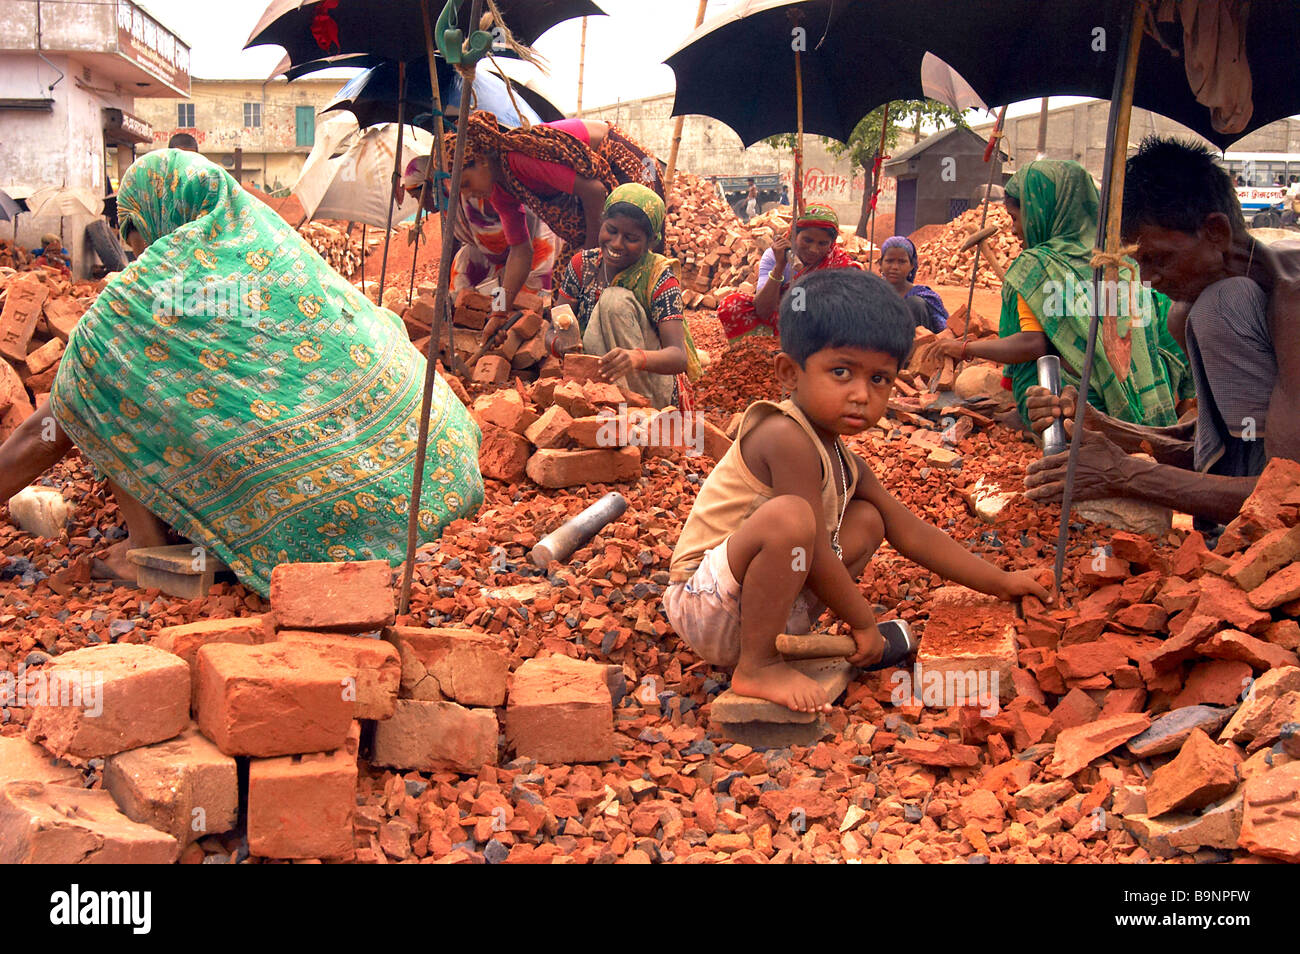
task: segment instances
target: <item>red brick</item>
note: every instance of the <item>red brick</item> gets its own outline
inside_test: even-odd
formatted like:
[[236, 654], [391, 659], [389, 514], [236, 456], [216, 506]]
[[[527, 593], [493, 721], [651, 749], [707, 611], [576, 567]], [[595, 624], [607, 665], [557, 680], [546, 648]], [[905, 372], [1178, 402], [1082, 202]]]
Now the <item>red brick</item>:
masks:
[[544, 310], [545, 304], [540, 296], [524, 287], [517, 293], [513, 302], [513, 307], [516, 310], [531, 311], [541, 314]]
[[1176, 810], [1194, 810], [1202, 808], [1232, 793], [1239, 783], [1237, 768], [1241, 757], [1227, 747], [1217, 745], [1199, 728], [1193, 730], [1173, 760], [1158, 768], [1147, 782], [1146, 791], [1147, 815], [1154, 817]]
[[599, 762], [612, 758], [615, 752], [612, 703], [604, 665], [577, 661], [564, 656], [527, 659], [516, 669], [510, 689], [506, 717], [507, 742], [518, 756], [550, 763]]
[[344, 744], [356, 705], [346, 697], [353, 676], [348, 668], [305, 646], [293, 643], [273, 643], [260, 646], [209, 644], [199, 651], [199, 685], [196, 705], [199, 727], [225, 754], [263, 757], [335, 750]]
[[615, 385], [601, 381], [588, 381], [582, 385], [583, 394], [590, 403], [598, 407], [605, 406], [616, 407], [623, 403], [624, 399], [620, 389]]
[[181, 657], [187, 664], [191, 672], [192, 702], [197, 693], [197, 655], [200, 648], [210, 643], [232, 643], [246, 645], [260, 644], [274, 638], [274, 626], [268, 616], [204, 620], [193, 623], [162, 628], [150, 641], [150, 645]]
[[1271, 746], [1285, 735], [1291, 736], [1293, 731], [1285, 731], [1289, 725], [1300, 725], [1300, 692], [1288, 692], [1275, 700], [1268, 710], [1267, 718], [1255, 733], [1254, 737], [1246, 746], [1246, 752], [1252, 753], [1267, 746]]
[[1243, 662], [1224, 660], [1213, 660], [1195, 665], [1186, 678], [1183, 689], [1172, 702], [1171, 709], [1203, 703], [1219, 705], [1231, 705], [1237, 701], [1252, 676], [1251, 666]]
[[1006, 822], [1004, 810], [1001, 803], [993, 793], [987, 790], [979, 789], [959, 800], [959, 811], [967, 824], [974, 824], [983, 832], [994, 833], [1003, 831]]
[[527, 471], [528, 477], [541, 486], [554, 489], [585, 484], [627, 482], [639, 479], [641, 472], [641, 453], [639, 448], [628, 447], [617, 450], [539, 450], [528, 460]]
[[1199, 531], [1190, 531], [1170, 560], [1170, 572], [1172, 576], [1185, 579], [1200, 575], [1201, 569], [1201, 556], [1208, 553], [1203, 536]]
[[357, 769], [355, 753], [342, 747], [334, 752], [252, 759], [249, 766], [248, 811], [247, 831], [250, 853], [261, 857], [282, 858], [350, 858], [354, 852], [352, 818], [356, 803]]
[[575, 352], [563, 356], [563, 374], [565, 378], [581, 383], [602, 380], [600, 372], [600, 356]]
[[451, 702], [399, 699], [393, 717], [376, 725], [371, 764], [400, 769], [435, 772], [449, 769], [464, 774], [477, 774], [484, 765], [497, 765], [498, 722], [492, 709], [469, 709]]
[[1151, 567], [1156, 561], [1154, 547], [1151, 541], [1147, 538], [1138, 534], [1125, 531], [1114, 533], [1111, 539], [1112, 552], [1116, 558], [1145, 567]]
[[486, 422], [519, 435], [523, 435], [530, 426], [539, 416], [525, 404], [519, 392], [512, 388], [504, 388], [491, 394], [480, 397], [473, 405], [473, 412], [480, 422]]
[[1300, 527], [1273, 529], [1232, 560], [1226, 576], [1244, 590], [1249, 591], [1255, 589], [1274, 571], [1300, 558]]
[[[540, 334], [523, 342], [515, 351], [511, 361], [511, 369], [520, 370], [533, 367], [545, 361], [549, 356], [544, 335]], [[512, 336], [516, 333], [512, 330]]]
[[355, 719], [386, 720], [392, 715], [401, 679], [401, 663], [397, 649], [389, 643], [379, 639], [349, 635], [287, 630], [277, 633], [276, 642], [304, 644], [323, 656], [344, 666], [355, 680]]
[[1252, 683], [1240, 706], [1226, 725], [1219, 738], [1241, 744], [1251, 741], [1269, 720], [1272, 706], [1287, 693], [1300, 691], [1300, 668], [1294, 667], [1268, 670]]
[[1300, 563], [1294, 563], [1275, 573], [1248, 594], [1249, 604], [1257, 610], [1268, 610], [1296, 599], [1300, 597]]
[[504, 704], [509, 666], [508, 646], [501, 638], [468, 630], [445, 628], [391, 627], [385, 631], [385, 639], [395, 646], [401, 657], [401, 692], [403, 697], [429, 701], [452, 700], [466, 705], [496, 707]]
[[473, 382], [481, 384], [503, 384], [509, 380], [511, 368], [509, 361], [501, 356], [489, 354], [479, 359], [474, 368], [472, 374]]
[[1279, 667], [1300, 665], [1300, 658], [1294, 653], [1272, 643], [1235, 630], [1222, 630], [1197, 648], [1202, 656], [1219, 659], [1236, 660], [1247, 663], [1255, 669], [1262, 670]]
[[1057, 668], [1065, 679], [1082, 679], [1101, 674], [1105, 674], [1127, 663], [1128, 657], [1124, 650], [1109, 642], [1095, 641], [1059, 647], [1057, 654]]
[[120, 812], [107, 792], [31, 782], [10, 782], [0, 787], [0, 864], [171, 864], [179, 856], [180, 845], [171, 835], [131, 820]]
[[606, 414], [582, 418], [573, 419], [566, 431], [566, 437], [580, 448], [589, 449], [610, 449], [619, 446], [620, 431], [626, 433], [634, 424], [626, 418]]
[[1171, 615], [1191, 609], [1196, 603], [1199, 597], [1200, 589], [1196, 582], [1185, 580], [1175, 577], [1170, 577], [1162, 587], [1155, 597], [1155, 601], [1160, 605]]
[[234, 759], [222, 753], [195, 728], [191, 727], [174, 739], [118, 754], [108, 759], [104, 771], [104, 787], [129, 818], [170, 834], [183, 846], [208, 835], [227, 832], [236, 825], [239, 805], [237, 767]]
[[1086, 724], [1096, 719], [1100, 713], [1099, 707], [1085, 691], [1078, 689], [1071, 689], [1057, 704], [1052, 711], [1052, 731], [1058, 735], [1062, 730]]
[[30, 404], [26, 390], [20, 377], [15, 369], [6, 361], [0, 360], [0, 411], [7, 410], [16, 403], [26, 406]]
[[944, 741], [921, 739], [914, 739], [898, 743], [893, 751], [905, 760], [925, 765], [949, 767], [957, 766], [966, 767], [975, 767], [979, 762], [980, 750], [974, 746]]
[[528, 439], [503, 428], [485, 423], [481, 428], [482, 438], [479, 449], [479, 464], [481, 473], [485, 477], [510, 483], [517, 483], [526, 477], [526, 466], [533, 449]]
[[[27, 729], [27, 739], [40, 743], [57, 756], [72, 755], [82, 758], [102, 757], [174, 737], [188, 725], [191, 687], [189, 670], [180, 658], [153, 647], [129, 644], [108, 644], [64, 653], [46, 665], [41, 674], [49, 688], [49, 701], [56, 704], [33, 704], [28, 687], [31, 716]], [[89, 714], [82, 686], [99, 695], [98, 700], [91, 700]], [[55, 679], [69, 689], [53, 699]], [[76, 702], [79, 693], [81, 705], [57, 704], [68, 701]], [[94, 714], [96, 701], [102, 706], [102, 713]]]
[[39, 375], [58, 364], [64, 351], [64, 343], [57, 338], [53, 338], [26, 356], [25, 363], [28, 376]]
[[27, 355], [28, 345], [42, 313], [42, 307], [49, 293], [49, 287], [32, 274], [9, 280], [6, 286], [6, 300], [0, 316], [0, 356], [16, 364], [21, 364]]
[[525, 432], [526, 438], [537, 447], [543, 449], [559, 449], [569, 445], [567, 433], [573, 422], [572, 416], [562, 407], [555, 405], [548, 408]]
[[555, 386], [551, 396], [552, 402], [561, 407], [573, 418], [592, 416], [596, 414], [595, 405], [588, 399], [584, 390], [585, 386], [573, 381], [564, 381]]
[[1154, 603], [1138, 603], [1121, 609], [1116, 615], [1115, 621], [1122, 626], [1143, 632], [1163, 632], [1168, 620], [1168, 613], [1161, 605]]
[[523, 313], [511, 328], [511, 333], [517, 334], [520, 339], [525, 341], [533, 338], [541, 332], [543, 325], [543, 319], [540, 308], [527, 308], [523, 306], [516, 300], [516, 308], [524, 308]]
[[1300, 650], [1300, 623], [1293, 619], [1284, 619], [1273, 623], [1264, 630], [1262, 637], [1269, 642], [1288, 650], [1293, 651]]
[[66, 345], [72, 332], [88, 307], [85, 300], [63, 296], [58, 298], [47, 299], [43, 308], [44, 316], [52, 334]]
[[1052, 761], [1047, 770], [1055, 776], [1064, 778], [1074, 775], [1095, 759], [1104, 755], [1147, 728], [1150, 724], [1150, 718], [1142, 712], [1102, 718], [1085, 725], [1065, 729], [1057, 737]]
[[[1280, 528], [1295, 523], [1295, 508], [1287, 506], [1285, 502], [1300, 484], [1300, 463], [1283, 457], [1271, 458], [1257, 481], [1254, 490], [1244, 503], [1238, 516], [1230, 523], [1225, 531], [1225, 536], [1235, 535], [1251, 542], [1259, 540], [1267, 531]], [[1283, 519], [1289, 513], [1290, 519]]]
[[393, 623], [395, 614], [395, 595], [391, 582], [392, 568], [384, 559], [343, 563], [297, 563], [277, 565], [271, 573], [270, 601], [277, 627], [285, 629], [360, 632], [377, 630]]
[[1252, 592], [1250, 601], [1246, 593], [1230, 582], [1219, 577], [1206, 574], [1199, 582], [1201, 592], [1195, 610], [1196, 615], [1207, 616], [1235, 628], [1250, 632], [1262, 631], [1272, 620], [1271, 615], [1251, 605], [1257, 590]]
[[1243, 819], [1238, 843], [1240, 847], [1254, 854], [1291, 863], [1300, 863], [1300, 810], [1296, 809], [1300, 801], [1300, 761], [1276, 768], [1251, 778], [1245, 784], [1243, 790]]
[[82, 774], [70, 764], [54, 757], [46, 750], [20, 736], [0, 736], [0, 785], [13, 781], [29, 781], [50, 784], [68, 784], [80, 788], [82, 784]]

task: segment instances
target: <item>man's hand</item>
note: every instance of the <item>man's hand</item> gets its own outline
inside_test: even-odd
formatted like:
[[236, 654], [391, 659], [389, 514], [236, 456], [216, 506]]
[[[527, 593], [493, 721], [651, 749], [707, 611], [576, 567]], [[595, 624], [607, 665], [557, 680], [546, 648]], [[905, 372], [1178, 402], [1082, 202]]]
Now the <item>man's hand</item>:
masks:
[[960, 339], [945, 339], [937, 343], [937, 349], [939, 353], [945, 357], [956, 359], [962, 358], [967, 343]]
[[1033, 595], [1046, 604], [1053, 602], [1050, 593], [1037, 579], [1039, 571], [1031, 570], [1008, 571], [1002, 574], [1003, 578], [995, 595], [1000, 599], [1008, 602], [1016, 600], [1028, 595]]
[[[1130, 459], [1121, 448], [1099, 432], [1085, 429], [1078, 459], [1074, 484], [1073, 500], [1082, 501], [1117, 495], [1127, 482]], [[1046, 503], [1061, 503], [1069, 455], [1067, 451], [1034, 462], [1028, 467], [1025, 480], [1027, 496], [1033, 500]], [[1065, 426], [1067, 435], [1072, 435], [1073, 421], [1066, 419]]]
[[1040, 434], [1047, 430], [1057, 419], [1073, 421], [1076, 411], [1077, 389], [1071, 386], [1064, 387], [1060, 396], [1055, 396], [1046, 388], [1039, 386], [1031, 386], [1026, 391], [1026, 407], [1029, 425], [1034, 432]]
[[888, 645], [873, 619], [869, 626], [859, 629], [851, 629], [851, 634], [856, 646], [856, 650], [854, 654], [848, 657], [848, 662], [854, 665], [873, 665], [882, 659]]

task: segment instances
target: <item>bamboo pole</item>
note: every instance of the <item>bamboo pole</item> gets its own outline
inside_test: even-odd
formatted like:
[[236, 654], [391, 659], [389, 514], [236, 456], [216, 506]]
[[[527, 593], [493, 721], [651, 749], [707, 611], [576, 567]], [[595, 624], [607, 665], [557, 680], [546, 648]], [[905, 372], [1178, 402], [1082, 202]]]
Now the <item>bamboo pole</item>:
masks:
[[587, 40], [588, 17], [584, 16], [581, 22], [581, 31], [580, 54], [579, 58], [576, 115], [581, 118], [583, 110], [583, 99], [585, 64], [585, 55]]
[[406, 90], [406, 62], [398, 62], [399, 80], [398, 105], [398, 129], [394, 165], [389, 196], [384, 249], [382, 258], [377, 303], [382, 306], [389, 250], [391, 240], [394, 203], [394, 195], [400, 183], [400, 160], [402, 152], [405, 114], [404, 113]]
[[872, 195], [869, 216], [869, 236], [868, 240], [871, 247], [869, 254], [870, 270], [874, 270], [875, 260], [876, 244], [874, 240], [876, 216], [876, 206], [880, 189], [880, 182], [883, 175], [883, 165], [890, 110], [890, 102], [885, 102], [883, 112], [881, 133], [875, 160], [873, 164], [873, 176]]
[[[683, 134], [685, 115], [676, 117], [674, 127], [674, 132], [664, 178], [664, 194], [666, 199], [675, 175], [677, 159]], [[695, 24], [697, 30], [704, 20], [708, 0], [700, 0]]]
[[1081, 374], [1063, 492], [1054, 570], [1055, 587], [1059, 598], [1069, 537], [1069, 517], [1072, 505], [1074, 483], [1082, 442], [1088, 391], [1102, 317], [1099, 309], [1105, 297], [1101, 294], [1104, 271], [1117, 278], [1121, 215], [1133, 94], [1146, 9], [1145, 0], [1132, 0], [1131, 10], [1121, 42], [1121, 60], [1117, 66], [1108, 121], [1105, 178], [1103, 183], [1097, 240], [1099, 246], [1115, 260], [1104, 270], [1100, 266], [1094, 269], [1094, 299], [1085, 355]]
[[[418, 538], [418, 519], [427, 449], [433, 391], [436, 381], [436, 366], [432, 356], [436, 355], [444, 313], [447, 308], [454, 235], [454, 210], [458, 209], [470, 109], [466, 108], [473, 83], [474, 67], [472, 63], [462, 74], [462, 107], [459, 111], [455, 153], [453, 159], [447, 212], [442, 217], [443, 235], [435, 304], [434, 328], [430, 341], [430, 357], [426, 369], [411, 497], [409, 503], [407, 548], [397, 612], [404, 614], [408, 612]], [[433, 88], [436, 96], [435, 49], [429, 0], [424, 0], [422, 7], [427, 52]], [[482, 13], [483, 0], [472, 0], [470, 24], [479, 24]], [[434, 117], [439, 155], [442, 151], [441, 131], [439, 117]], [[426, 190], [430, 178], [426, 175]]]
[[[990, 136], [988, 147], [986, 151], [990, 165], [988, 181], [983, 199], [980, 230], [986, 225], [990, 202], [989, 195], [996, 171], [1000, 166], [1001, 142], [1008, 105], [1003, 105]], [[974, 252], [968, 294], [966, 326], [963, 335], [963, 344], [968, 338], [971, 325], [971, 315], [982, 246], [982, 242], [974, 246]]]
[[1038, 129], [1036, 154], [1037, 158], [1044, 158], [1046, 154], [1046, 139], [1049, 105], [1049, 97], [1043, 97], [1041, 100]]

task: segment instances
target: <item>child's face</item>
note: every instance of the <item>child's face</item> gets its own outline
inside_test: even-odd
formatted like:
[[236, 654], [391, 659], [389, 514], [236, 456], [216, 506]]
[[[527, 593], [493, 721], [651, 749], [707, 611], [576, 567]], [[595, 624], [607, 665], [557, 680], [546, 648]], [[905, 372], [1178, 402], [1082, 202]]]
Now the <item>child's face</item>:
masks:
[[810, 355], [802, 369], [787, 353], [778, 354], [776, 366], [778, 379], [815, 426], [833, 435], [855, 435], [874, 425], [885, 412], [899, 368], [895, 357], [881, 352], [849, 347], [823, 349]]
[[613, 215], [605, 218], [602, 222], [598, 240], [604, 261], [613, 272], [624, 269], [632, 265], [644, 255], [649, 245], [649, 238], [641, 227], [631, 217], [620, 215]]
[[884, 279], [896, 287], [906, 283], [911, 269], [911, 259], [904, 248], [892, 247], [883, 254], [881, 261], [881, 274]]
[[494, 179], [491, 166], [487, 161], [476, 161], [465, 163], [462, 173], [462, 187], [471, 195], [478, 197], [485, 197], [493, 193]]

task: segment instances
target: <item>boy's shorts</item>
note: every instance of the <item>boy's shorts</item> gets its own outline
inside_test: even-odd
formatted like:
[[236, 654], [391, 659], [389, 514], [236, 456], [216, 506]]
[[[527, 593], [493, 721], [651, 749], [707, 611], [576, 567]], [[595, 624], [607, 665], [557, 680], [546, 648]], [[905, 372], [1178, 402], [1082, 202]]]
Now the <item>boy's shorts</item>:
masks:
[[[663, 599], [665, 614], [676, 632], [700, 657], [714, 666], [735, 668], [740, 656], [740, 586], [731, 572], [727, 555], [727, 540], [706, 552], [700, 565], [688, 581], [671, 584], [665, 591]], [[805, 587], [796, 599], [783, 632], [797, 634], [808, 633], [826, 607], [812, 591]]]

